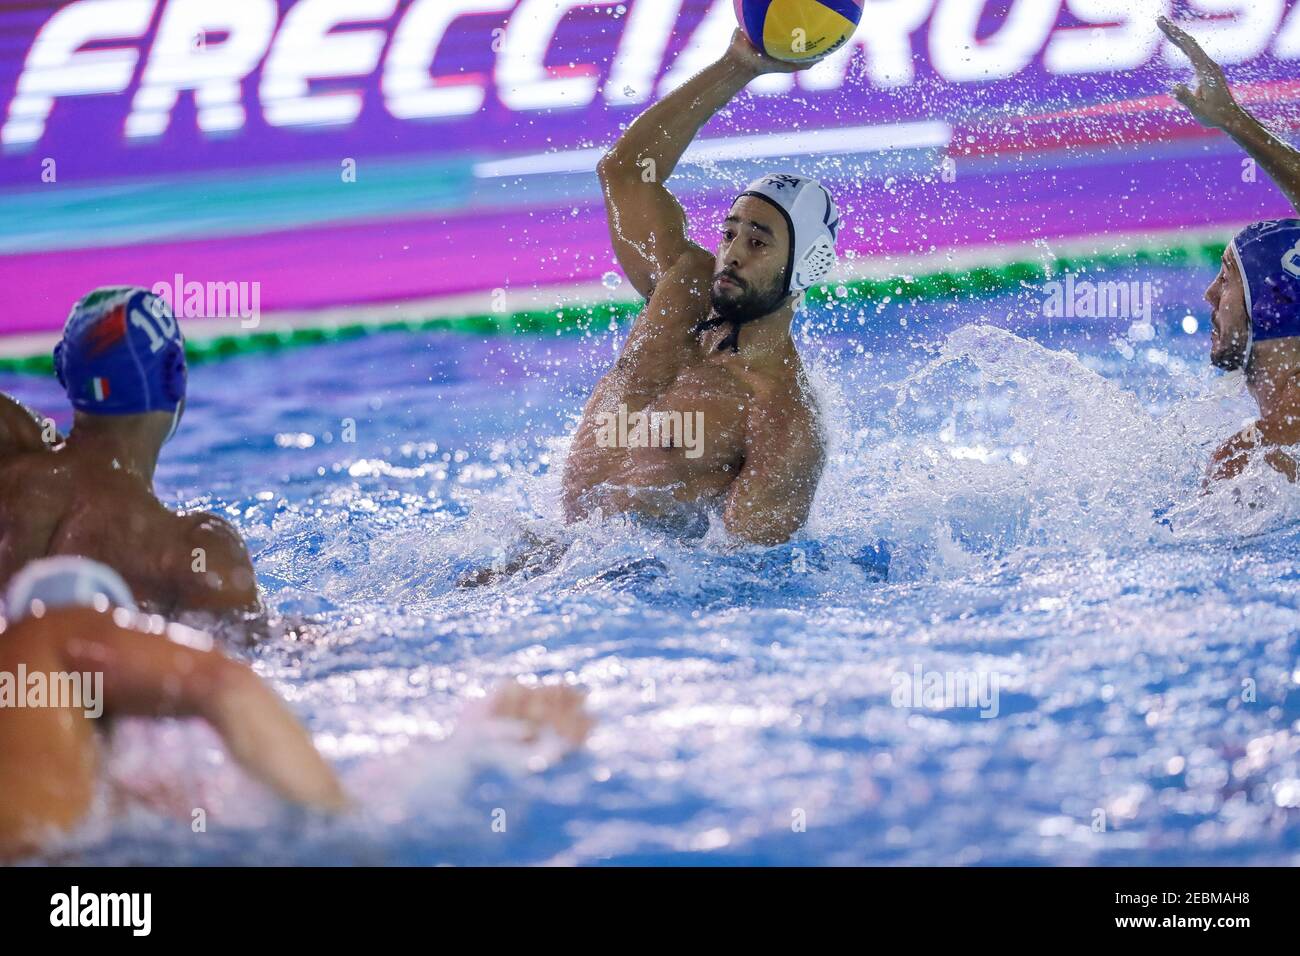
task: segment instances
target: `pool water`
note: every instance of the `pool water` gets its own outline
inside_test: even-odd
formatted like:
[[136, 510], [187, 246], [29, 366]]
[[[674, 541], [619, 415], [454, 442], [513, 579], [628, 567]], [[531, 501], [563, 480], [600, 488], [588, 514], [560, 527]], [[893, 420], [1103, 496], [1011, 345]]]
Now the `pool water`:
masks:
[[[248, 538], [277, 633], [243, 655], [300, 713], [360, 804], [353, 816], [328, 822], [282, 808], [229, 765], [204, 727], [129, 723], [114, 732], [108, 763], [121, 780], [169, 779], [182, 820], [139, 808], [116, 820], [102, 812], [51, 859], [96, 863], [1298, 864], [1300, 855], [1300, 494], [1263, 468], [1205, 497], [1198, 484], [1212, 447], [1252, 415], [1242, 381], [1210, 371], [1202, 269], [1146, 269], [1107, 277], [1154, 283], [1153, 319], [1045, 319], [1040, 288], [947, 302], [843, 304], [801, 318], [797, 333], [830, 419], [834, 448], [808, 528], [783, 548], [733, 550], [718, 532], [683, 543], [616, 519], [565, 528], [559, 518], [558, 479], [568, 437], [591, 385], [611, 361], [627, 330], [485, 340], [452, 334], [391, 334], [195, 368], [187, 419], [159, 469], [159, 494], [178, 505], [222, 509]], [[585, 752], [566, 760], [494, 746], [461, 714], [493, 684], [512, 678], [581, 684], [599, 724]], [[465, 570], [516, 552], [530, 534], [559, 536], [572, 545], [556, 569], [467, 591], [453, 585]], [[996, 709], [902, 696], [899, 687], [916, 675], [973, 675], [996, 692]], [[7, 378], [3, 386], [47, 413], [63, 406], [53, 383]]]

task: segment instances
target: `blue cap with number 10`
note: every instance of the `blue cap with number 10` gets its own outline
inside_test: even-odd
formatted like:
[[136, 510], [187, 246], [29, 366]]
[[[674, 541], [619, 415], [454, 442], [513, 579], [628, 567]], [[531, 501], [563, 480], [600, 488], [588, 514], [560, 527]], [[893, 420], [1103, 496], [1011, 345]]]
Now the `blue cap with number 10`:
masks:
[[161, 297], [139, 287], [115, 287], [97, 289], [76, 303], [65, 324], [63, 336], [54, 351], [54, 369], [73, 406], [80, 411], [102, 415], [127, 415], [154, 412], [176, 412], [185, 397], [187, 372], [183, 337], [169, 304]]

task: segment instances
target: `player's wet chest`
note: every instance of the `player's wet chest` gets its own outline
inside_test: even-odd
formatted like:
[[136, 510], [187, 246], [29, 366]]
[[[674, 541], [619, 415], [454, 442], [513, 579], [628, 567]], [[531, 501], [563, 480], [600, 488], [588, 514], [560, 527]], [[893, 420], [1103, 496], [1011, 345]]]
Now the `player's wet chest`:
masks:
[[705, 364], [683, 368], [671, 383], [646, 409], [652, 420], [657, 419], [662, 429], [666, 425], [674, 425], [683, 441], [672, 443], [693, 448], [700, 463], [728, 463], [743, 455], [749, 393], [727, 369]]

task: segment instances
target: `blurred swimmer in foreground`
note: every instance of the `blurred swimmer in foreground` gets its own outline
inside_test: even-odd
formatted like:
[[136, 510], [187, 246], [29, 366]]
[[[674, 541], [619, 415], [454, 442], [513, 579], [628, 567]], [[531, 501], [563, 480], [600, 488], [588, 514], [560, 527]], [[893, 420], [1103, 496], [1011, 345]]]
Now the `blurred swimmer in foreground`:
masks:
[[36, 852], [52, 834], [72, 829], [90, 810], [101, 772], [96, 721], [100, 716], [200, 717], [219, 733], [235, 761], [287, 800], [328, 811], [343, 810], [347, 801], [334, 775], [287, 707], [250, 669], [211, 649], [211, 640], [202, 633], [137, 613], [130, 591], [120, 576], [105, 566], [85, 559], [64, 557], [36, 562], [13, 577], [6, 600], [7, 628], [0, 635], [0, 861]]
[[[101, 717], [196, 717], [211, 724], [238, 765], [287, 801], [325, 812], [344, 811], [350, 804], [333, 771], [316, 749], [310, 737], [279, 697], [246, 666], [213, 651], [211, 638], [200, 632], [137, 613], [129, 587], [111, 568], [82, 558], [60, 557], [36, 562], [13, 577], [6, 598], [7, 627], [0, 634], [0, 863], [31, 855], [87, 818], [103, 776], [97, 720]], [[580, 747], [591, 727], [580, 694], [566, 686], [531, 689], [510, 683], [489, 699], [488, 716], [520, 722], [532, 736], [549, 728], [569, 747]]]
[[[1260, 418], [1222, 444], [1211, 457], [1206, 483], [1240, 475], [1255, 450], [1263, 448], [1266, 462], [1293, 482], [1297, 476], [1296, 460], [1279, 448], [1300, 443], [1300, 218], [1257, 222], [1240, 231], [1224, 252], [1220, 272], [1205, 294], [1212, 311], [1211, 363], [1225, 371], [1244, 369], [1247, 387], [1259, 410]], [[1206, 54], [1194, 38], [1164, 17], [1157, 22], [1171, 41], [1190, 58], [1197, 72], [1198, 88], [1194, 91], [1181, 84], [1173, 90], [1176, 98], [1205, 126], [1225, 131], [1251, 155], [1300, 211], [1300, 152], [1273, 135], [1236, 102], [1221, 67]]]
[[139, 287], [97, 289], [74, 305], [54, 354], [55, 371], [74, 408], [74, 425], [66, 438], [10, 397], [0, 395], [0, 587], [31, 560], [54, 555], [78, 555], [98, 560], [117, 570], [147, 608], [169, 615], [185, 611], [258, 613], [260, 605], [251, 559], [239, 534], [225, 519], [210, 513], [176, 514], [156, 498], [152, 481], [162, 447], [176, 432], [185, 408], [187, 374], [183, 335], [166, 301]]

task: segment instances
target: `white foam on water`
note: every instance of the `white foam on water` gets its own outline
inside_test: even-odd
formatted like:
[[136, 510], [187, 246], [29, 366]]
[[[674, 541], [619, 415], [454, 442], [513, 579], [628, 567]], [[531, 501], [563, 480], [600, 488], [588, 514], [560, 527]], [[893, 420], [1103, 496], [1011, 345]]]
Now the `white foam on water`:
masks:
[[[1201, 856], [1236, 847], [1260, 860], [1281, 811], [1274, 803], [1300, 772], [1294, 735], [1247, 761], [1239, 752], [1279, 733], [1294, 656], [1283, 638], [1300, 623], [1273, 553], [1251, 544], [1286, 535], [1296, 519], [1297, 493], [1261, 462], [1207, 496], [1199, 485], [1210, 452], [1251, 414], [1239, 382], [1161, 365], [1162, 401], [1145, 400], [1128, 369], [1108, 377], [1084, 360], [982, 323], [958, 328], [910, 368], [888, 377], [854, 357], [813, 353], [809, 374], [825, 408], [832, 455], [807, 529], [781, 549], [734, 548], [715, 527], [702, 541], [678, 542], [619, 517], [562, 525], [558, 489], [568, 438], [552, 434], [509, 459], [482, 453], [445, 477], [336, 462], [311, 499], [259, 518], [257, 564], [275, 612], [302, 617], [299, 640], [278, 639], [255, 653], [259, 671], [287, 695], [363, 805], [355, 815], [322, 828], [263, 816], [252, 802], [221, 852], [133, 817], [90, 857], [118, 861], [197, 854], [200, 859], [575, 862], [705, 853], [798, 862], [1130, 862], [1146, 848], [1191, 839]], [[583, 755], [557, 764], [534, 752], [482, 765], [454, 743], [468, 704], [514, 677], [569, 680], [589, 689], [599, 728]], [[995, 672], [1004, 682], [1003, 715], [992, 721], [891, 707], [891, 680], [917, 662], [929, 669]], [[568, 545], [553, 567], [465, 591], [454, 584], [465, 570], [518, 554], [547, 536]], [[852, 557], [883, 539], [894, 553], [888, 582], [866, 578]], [[219, 795], [243, 792], [229, 763], [185, 770]], [[1225, 704], [1247, 673], [1259, 681], [1262, 705]], [[809, 813], [809, 833], [790, 837], [791, 807]], [[492, 834], [490, 812], [506, 809], [511, 833]], [[1099, 807], [1115, 824], [1106, 836], [1089, 829]], [[1184, 813], [1208, 815], [1192, 838], [1182, 825]], [[123, 766], [139, 766], [155, 748], [142, 742]], [[1181, 758], [1189, 769], [1172, 784], [1165, 768]]]

